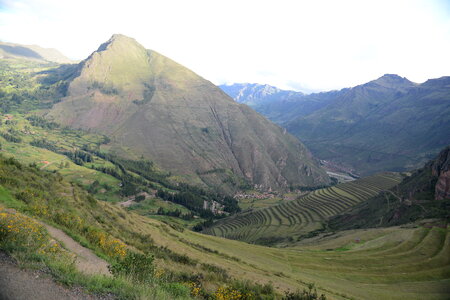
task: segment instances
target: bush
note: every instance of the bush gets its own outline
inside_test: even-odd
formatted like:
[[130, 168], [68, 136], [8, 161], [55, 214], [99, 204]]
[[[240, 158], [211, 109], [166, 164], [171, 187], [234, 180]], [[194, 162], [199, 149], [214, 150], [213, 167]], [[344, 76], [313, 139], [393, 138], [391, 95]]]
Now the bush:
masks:
[[96, 228], [88, 228], [86, 235], [87, 239], [92, 243], [98, 245], [102, 249], [104, 253], [110, 257], [115, 258], [127, 258], [127, 252], [125, 243]]
[[312, 282], [311, 284], [306, 285], [308, 286], [308, 290], [304, 289], [301, 293], [299, 290], [295, 292], [291, 292], [289, 291], [285, 293], [285, 297], [283, 297], [283, 300], [326, 300], [326, 296], [323, 294], [319, 296], [318, 297], [317, 290]]
[[58, 252], [62, 250], [59, 244], [51, 240], [44, 227], [33, 219], [19, 213], [14, 212], [0, 211], [0, 248], [9, 252], [15, 251], [36, 252], [43, 254], [50, 254]]
[[154, 272], [154, 264], [153, 266], [154, 256], [146, 254], [148, 255], [141, 254], [134, 252], [128, 252], [126, 256], [122, 259], [115, 263], [109, 266], [110, 272], [115, 276], [125, 276], [129, 278], [134, 282], [142, 283], [149, 282], [153, 278]]

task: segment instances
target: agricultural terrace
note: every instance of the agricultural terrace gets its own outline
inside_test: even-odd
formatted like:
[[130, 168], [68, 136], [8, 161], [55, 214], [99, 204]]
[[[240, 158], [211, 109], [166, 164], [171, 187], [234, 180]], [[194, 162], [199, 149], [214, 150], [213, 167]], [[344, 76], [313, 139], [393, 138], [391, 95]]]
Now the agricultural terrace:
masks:
[[345, 211], [359, 203], [366, 200], [384, 190], [390, 189], [401, 181], [401, 175], [394, 173], [383, 173], [354, 181], [314, 191], [295, 200], [264, 208], [246, 211], [231, 217], [218, 221], [212, 227], [205, 229], [204, 233], [252, 243], [271, 244], [288, 237], [291, 241], [302, 237], [309, 232], [323, 228], [323, 222], [329, 218]]

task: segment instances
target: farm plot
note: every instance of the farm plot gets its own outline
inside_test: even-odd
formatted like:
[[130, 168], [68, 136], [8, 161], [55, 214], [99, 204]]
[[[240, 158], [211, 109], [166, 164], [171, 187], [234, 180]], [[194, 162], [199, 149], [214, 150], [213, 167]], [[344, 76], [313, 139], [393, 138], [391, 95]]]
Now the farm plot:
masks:
[[268, 207], [248, 211], [219, 221], [203, 233], [254, 243], [270, 243], [285, 238], [293, 240], [312, 231], [322, 228], [322, 223], [329, 218], [345, 211], [359, 203], [376, 195], [380, 192], [391, 188], [400, 182], [402, 177], [395, 173], [384, 173], [314, 191], [297, 199]]

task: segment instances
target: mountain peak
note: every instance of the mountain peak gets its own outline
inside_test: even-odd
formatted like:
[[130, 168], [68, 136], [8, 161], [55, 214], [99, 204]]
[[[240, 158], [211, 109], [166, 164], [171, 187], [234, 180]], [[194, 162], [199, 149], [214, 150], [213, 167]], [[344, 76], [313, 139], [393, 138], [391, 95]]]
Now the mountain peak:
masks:
[[412, 86], [416, 85], [405, 77], [402, 77], [396, 74], [384, 74], [384, 75], [377, 79], [370, 82], [385, 87], [391, 88], [406, 87]]
[[[48, 116], [61, 123], [78, 128], [90, 129], [111, 136], [111, 149], [127, 157], [143, 156], [162, 168], [174, 172], [184, 181], [218, 187], [231, 192], [237, 187], [226, 183], [238, 178], [262, 188], [286, 188], [289, 184], [311, 186], [329, 183], [329, 178], [299, 141], [246, 106], [237, 104], [214, 85], [176, 62], [152, 50], [147, 50], [133, 39], [122, 35], [113, 35], [107, 42], [79, 65], [79, 73], [70, 81], [67, 97], [52, 108]], [[219, 168], [227, 172], [216, 172]]]
[[97, 51], [98, 52], [104, 51], [106, 50], [113, 45], [120, 45], [118, 46], [124, 49], [131, 47], [135, 47], [143, 49], [145, 48], [134, 39], [130, 37], [126, 36], [122, 34], [113, 34], [109, 40], [102, 44], [100, 46]]

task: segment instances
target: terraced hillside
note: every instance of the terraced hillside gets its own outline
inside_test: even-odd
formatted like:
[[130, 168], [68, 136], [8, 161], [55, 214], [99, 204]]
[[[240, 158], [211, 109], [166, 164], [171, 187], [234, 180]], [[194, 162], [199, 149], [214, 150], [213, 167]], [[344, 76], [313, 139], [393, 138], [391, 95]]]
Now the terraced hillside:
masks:
[[[59, 175], [23, 165], [14, 160], [4, 159], [0, 161], [0, 211], [2, 206], [10, 208], [7, 212], [11, 214], [13, 208], [65, 229], [75, 237], [85, 236], [86, 245], [96, 251], [105, 251], [93, 232], [108, 234], [110, 238], [118, 239], [129, 245], [128, 250], [136, 249], [156, 256], [156, 267], [168, 275], [161, 280], [187, 280], [198, 277], [211, 291], [234, 278], [244, 279], [261, 284], [271, 283], [280, 296], [284, 291], [302, 288], [306, 283], [315, 282], [320, 293], [324, 292], [329, 300], [374, 299], [407, 299], [411, 300], [426, 299], [444, 300], [450, 297], [450, 231], [444, 224], [418, 224], [417, 228], [405, 228], [395, 227], [345, 231], [334, 234], [300, 241], [295, 247], [283, 248], [271, 248], [202, 234], [176, 227], [129, 212], [103, 201], [97, 201], [79, 188], [70, 184], [63, 179], [59, 182]], [[124, 299], [144, 299], [136, 289], [132, 296]], [[37, 185], [43, 197], [33, 196]], [[115, 283], [115, 291], [128, 292]], [[158, 295], [149, 299], [174, 299]], [[22, 178], [21, 186], [17, 186], [15, 178]], [[34, 193], [22, 193], [19, 189], [25, 189]], [[165, 289], [159, 285], [151, 287], [152, 292], [156, 288]], [[47, 207], [43, 216], [41, 207]]]
[[317, 190], [295, 200], [282, 203], [278, 205], [256, 210], [250, 210], [234, 216], [219, 221], [203, 233], [254, 243], [270, 244], [281, 241], [288, 237], [291, 241], [309, 232], [322, 228], [324, 220], [341, 213], [361, 202], [376, 195], [383, 190], [390, 189], [401, 181], [401, 175], [394, 173], [384, 173], [323, 189]]

